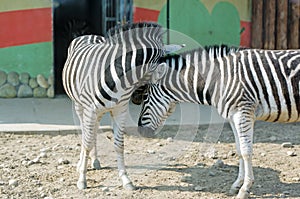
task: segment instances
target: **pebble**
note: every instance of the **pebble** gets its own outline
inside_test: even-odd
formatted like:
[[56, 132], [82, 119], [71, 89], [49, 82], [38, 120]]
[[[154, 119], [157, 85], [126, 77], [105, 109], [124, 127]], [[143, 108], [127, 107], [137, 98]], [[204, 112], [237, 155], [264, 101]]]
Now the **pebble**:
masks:
[[219, 168], [223, 168], [225, 166], [224, 162], [220, 159], [218, 159], [214, 164], [215, 167]]
[[209, 176], [215, 176], [216, 174], [214, 172], [210, 171], [209, 172]]
[[173, 142], [174, 141], [172, 137], [168, 137], [167, 140], [167, 142]]
[[292, 157], [293, 156], [297, 156], [297, 154], [293, 151], [287, 151], [287, 155]]
[[271, 141], [276, 141], [278, 139], [274, 136], [272, 136], [268, 139]]
[[0, 186], [5, 185], [7, 183], [4, 181], [0, 181]]
[[5, 98], [13, 98], [17, 96], [17, 91], [15, 87], [11, 84], [9, 83], [8, 83], [4, 84], [4, 85], [0, 87], [0, 97]]
[[33, 96], [37, 98], [42, 98], [47, 97], [47, 90], [46, 89], [41, 87], [36, 87], [38, 88], [34, 88], [33, 92]]
[[153, 150], [148, 150], [146, 151], [150, 154], [155, 154], [155, 151]]
[[285, 142], [281, 144], [281, 147], [286, 148], [292, 148], [293, 146], [291, 142]]
[[19, 79], [22, 84], [26, 84], [26, 86], [29, 82], [30, 77], [29, 73], [23, 72], [25, 73], [21, 73], [19, 77]]
[[300, 182], [300, 177], [295, 177], [291, 179], [293, 180], [292, 181], [296, 182]]
[[48, 148], [44, 148], [40, 149], [40, 152], [49, 152], [51, 150]]
[[206, 188], [205, 187], [197, 186], [193, 188], [195, 189], [193, 190], [198, 191], [202, 191]]
[[33, 96], [33, 92], [30, 86], [26, 84], [22, 84], [19, 88], [18, 90], [17, 97], [22, 98], [31, 97]]
[[7, 82], [11, 84], [13, 86], [18, 86], [19, 84], [19, 74], [15, 72], [9, 72], [7, 76]]
[[182, 182], [187, 182], [191, 180], [191, 177], [189, 176], [182, 176], [181, 181]]
[[106, 187], [102, 187], [101, 189], [104, 193], [105, 192], [109, 191], [109, 188], [105, 186]]
[[38, 84], [36, 78], [31, 78], [29, 81], [29, 86], [33, 89], [38, 87]]
[[63, 164], [69, 164], [70, 162], [70, 161], [66, 159], [61, 158], [58, 160], [58, 164], [62, 165]]
[[6, 83], [7, 78], [7, 74], [3, 71], [0, 70], [0, 86], [4, 84], [5, 83]]
[[47, 153], [45, 152], [41, 152], [39, 156], [41, 158], [46, 158], [47, 157]]
[[9, 184], [8, 182], [9, 185], [14, 187], [18, 186], [18, 181], [16, 179], [13, 179], [9, 180]]
[[267, 156], [266, 155], [266, 153], [261, 153], [260, 155], [263, 157]]
[[45, 89], [49, 87], [48, 81], [47, 80], [42, 74], [38, 74], [37, 77], [37, 82], [40, 87], [45, 88]]

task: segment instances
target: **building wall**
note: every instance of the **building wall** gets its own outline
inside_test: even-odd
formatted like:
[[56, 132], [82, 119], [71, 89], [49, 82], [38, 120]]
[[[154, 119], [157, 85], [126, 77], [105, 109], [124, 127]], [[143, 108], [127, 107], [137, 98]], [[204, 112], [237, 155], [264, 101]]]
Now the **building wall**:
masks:
[[32, 79], [42, 74], [46, 78], [52, 77], [53, 67], [53, 55], [52, 32], [52, 4], [51, 0], [1, 0], [0, 11], [0, 71], [7, 73], [16, 72], [17, 74], [28, 73]]
[[[201, 45], [226, 44], [241, 46], [250, 47], [251, 29], [251, 0], [188, 0], [184, 1], [180, 0], [170, 0], [170, 29], [181, 32], [192, 39], [194, 43], [196, 42]], [[166, 4], [167, 0], [156, 0], [152, 1], [134, 0], [134, 21], [156, 21], [166, 27]], [[174, 33], [169, 42], [175, 42], [182, 36]]]

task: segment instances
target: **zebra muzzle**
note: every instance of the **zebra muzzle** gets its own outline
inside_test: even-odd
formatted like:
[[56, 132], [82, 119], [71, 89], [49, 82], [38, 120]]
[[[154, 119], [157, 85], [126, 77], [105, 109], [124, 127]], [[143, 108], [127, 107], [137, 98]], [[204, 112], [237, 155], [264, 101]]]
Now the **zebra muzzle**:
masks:
[[143, 137], [150, 138], [154, 138], [155, 136], [155, 130], [154, 130], [149, 127], [143, 127], [139, 126], [138, 129], [138, 133]]

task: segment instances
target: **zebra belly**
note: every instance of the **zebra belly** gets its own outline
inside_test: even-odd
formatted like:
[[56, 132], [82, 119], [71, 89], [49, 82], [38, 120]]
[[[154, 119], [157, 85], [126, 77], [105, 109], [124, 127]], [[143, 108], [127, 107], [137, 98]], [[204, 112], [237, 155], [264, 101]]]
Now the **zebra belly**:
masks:
[[278, 108], [273, 106], [274, 107], [266, 108], [261, 105], [258, 105], [255, 111], [256, 120], [258, 120], [270, 122], [291, 123], [292, 122], [300, 122], [300, 117], [298, 112], [297, 111], [295, 103], [293, 103], [293, 105], [291, 107], [291, 111], [288, 111], [287, 107], [285, 106], [281, 107], [281, 108], [279, 111]]

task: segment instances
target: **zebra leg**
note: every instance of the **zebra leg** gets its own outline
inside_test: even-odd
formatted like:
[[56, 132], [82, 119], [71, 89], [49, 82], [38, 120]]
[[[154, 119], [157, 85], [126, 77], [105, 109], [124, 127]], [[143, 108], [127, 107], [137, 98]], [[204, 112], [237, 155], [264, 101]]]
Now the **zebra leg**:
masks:
[[[94, 169], [99, 170], [101, 168], [100, 163], [100, 162], [97, 158], [97, 150], [96, 143], [97, 145], [97, 140], [95, 137], [94, 145], [92, 150], [89, 155], [91, 159], [91, 167]], [[74, 107], [79, 119], [82, 132], [82, 133], [84, 132], [82, 128], [83, 120], [83, 107], [77, 103], [75, 103]], [[81, 148], [80, 159], [77, 165], [77, 170], [79, 173], [79, 168], [83, 159], [83, 148]]]
[[236, 147], [237, 152], [239, 159], [239, 171], [238, 176], [234, 183], [232, 185], [230, 189], [229, 193], [233, 195], [238, 193], [239, 190], [243, 184], [245, 172], [244, 165], [244, 161], [241, 155], [240, 143], [239, 140], [236, 128], [235, 127], [233, 121], [229, 121], [234, 134]]
[[114, 134], [114, 146], [117, 153], [117, 165], [118, 167], [119, 177], [121, 180], [124, 188], [128, 190], [134, 190], [135, 188], [130, 180], [126, 171], [124, 160], [124, 124], [127, 113], [127, 106], [126, 109], [122, 108], [122, 110], [115, 110], [111, 113], [114, 120], [114, 124], [113, 128]]
[[252, 164], [253, 139], [253, 133], [254, 119], [253, 115], [248, 113], [249, 112], [238, 112], [233, 115], [232, 119], [234, 126], [236, 130], [240, 145], [241, 155], [243, 159], [244, 163], [244, 170], [245, 172], [244, 177], [244, 181], [242, 186], [239, 190], [238, 194], [236, 198], [239, 199], [246, 199], [249, 197], [250, 193], [250, 187], [251, 189], [253, 182], [254, 184], [254, 178]]
[[88, 157], [90, 153], [94, 146], [95, 137], [96, 131], [98, 126], [97, 115], [93, 110], [89, 110], [85, 109], [83, 110], [82, 137], [82, 142], [81, 155], [80, 159], [78, 166], [79, 178], [77, 184], [78, 189], [83, 189], [87, 188], [86, 175], [87, 171], [87, 167]]

